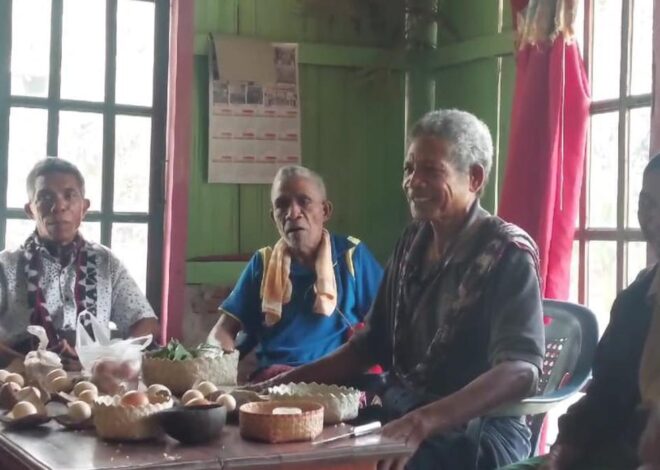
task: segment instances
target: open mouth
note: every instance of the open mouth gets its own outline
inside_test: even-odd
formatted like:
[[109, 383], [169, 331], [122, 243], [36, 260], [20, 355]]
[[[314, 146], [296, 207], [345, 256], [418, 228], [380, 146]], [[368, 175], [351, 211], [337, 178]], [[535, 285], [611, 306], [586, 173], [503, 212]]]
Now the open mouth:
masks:
[[304, 228], [300, 227], [294, 227], [286, 230], [287, 235], [288, 234], [300, 232], [304, 231]]

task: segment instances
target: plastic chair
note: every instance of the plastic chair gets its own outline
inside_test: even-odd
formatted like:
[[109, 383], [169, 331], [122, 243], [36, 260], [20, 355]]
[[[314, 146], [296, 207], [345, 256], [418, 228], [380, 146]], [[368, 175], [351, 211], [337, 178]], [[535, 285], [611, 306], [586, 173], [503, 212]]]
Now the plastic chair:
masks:
[[595, 314], [583, 306], [567, 302], [551, 300], [543, 300], [546, 348], [542, 372], [538, 386], [539, 394], [522, 400], [517, 403], [504, 406], [488, 416], [525, 416], [532, 432], [532, 450], [536, 453], [540, 433], [546, 412], [569, 399], [582, 390], [590, 379], [591, 367], [598, 341], [598, 326]]

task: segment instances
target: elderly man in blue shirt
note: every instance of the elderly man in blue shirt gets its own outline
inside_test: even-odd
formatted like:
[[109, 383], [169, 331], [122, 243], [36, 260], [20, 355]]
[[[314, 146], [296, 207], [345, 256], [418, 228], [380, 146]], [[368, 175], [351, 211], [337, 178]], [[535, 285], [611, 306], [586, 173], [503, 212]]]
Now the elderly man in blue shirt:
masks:
[[335, 350], [345, 342], [367, 313], [376, 294], [382, 275], [382, 269], [366, 246], [355, 238], [330, 233], [324, 228], [332, 214], [332, 204], [327, 198], [325, 185], [319, 174], [300, 166], [287, 166], [279, 170], [274, 179], [271, 192], [272, 218], [281, 237], [273, 247], [262, 248], [254, 254], [229, 297], [220, 305], [221, 316], [211, 333], [209, 338], [220, 343], [224, 349], [233, 350], [236, 346], [236, 335], [242, 330], [247, 336], [246, 345], [257, 343], [258, 370], [250, 378], [254, 381], [262, 381], [293, 367], [314, 361]]

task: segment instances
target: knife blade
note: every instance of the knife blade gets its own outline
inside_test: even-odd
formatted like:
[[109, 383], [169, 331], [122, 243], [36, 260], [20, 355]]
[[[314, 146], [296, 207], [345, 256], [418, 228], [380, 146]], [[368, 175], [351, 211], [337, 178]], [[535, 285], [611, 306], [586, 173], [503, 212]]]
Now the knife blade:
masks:
[[314, 441], [311, 442], [312, 445], [318, 445], [336, 441], [347, 438], [357, 437], [369, 434], [379, 430], [382, 426], [380, 421], [375, 421], [360, 426], [356, 426], [349, 432], [328, 438]]

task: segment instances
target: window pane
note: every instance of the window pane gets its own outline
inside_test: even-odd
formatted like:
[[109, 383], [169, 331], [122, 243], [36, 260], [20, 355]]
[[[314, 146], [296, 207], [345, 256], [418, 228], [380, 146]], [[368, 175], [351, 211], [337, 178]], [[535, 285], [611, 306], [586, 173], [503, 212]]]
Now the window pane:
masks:
[[617, 217], [617, 195], [618, 165], [618, 113], [613, 113], [592, 115], [590, 138], [591, 149], [590, 153], [588, 183], [589, 190], [588, 195], [587, 227], [615, 228]]
[[7, 205], [13, 208], [22, 208], [28, 199], [26, 191], [26, 177], [35, 162], [46, 157], [47, 115], [47, 110], [38, 109], [10, 107], [9, 136], [8, 182]]
[[578, 3], [574, 25], [574, 37], [578, 44], [579, 49], [582, 56], [584, 55], [583, 45], [585, 44], [584, 29], [584, 1], [579, 1]]
[[569, 301], [576, 303], [578, 303], [579, 299], [579, 241], [574, 239], [571, 259], [570, 280]]
[[114, 223], [112, 229], [112, 252], [121, 260], [142, 290], [145, 293], [146, 279], [147, 251], [147, 242], [148, 228], [147, 224]]
[[51, 24], [51, 0], [21, 0], [12, 4], [11, 73], [11, 94], [18, 95], [37, 96], [44, 97], [48, 95], [50, 30]]
[[587, 295], [587, 304], [592, 311], [596, 314], [599, 324], [599, 332], [603, 332], [609, 320], [609, 315], [611, 306], [616, 294], [616, 243], [607, 241], [592, 241], [587, 244], [588, 268]]
[[92, 210], [99, 210], [101, 203], [102, 175], [102, 155], [103, 121], [102, 115], [97, 113], [90, 113], [63, 111], [60, 113], [59, 136], [59, 157], [66, 159], [77, 165], [85, 178], [86, 188], [86, 197], [91, 200], [91, 206]]
[[84, 239], [91, 242], [101, 243], [101, 222], [91, 222], [83, 221], [79, 230]]
[[35, 223], [33, 220], [23, 219], [7, 219], [6, 223], [5, 242], [5, 249], [16, 249], [20, 247], [27, 238], [35, 229]]
[[113, 210], [120, 212], [148, 212], [149, 206], [150, 154], [151, 128], [151, 119], [147, 117], [125, 116], [116, 116], [116, 123], [114, 203]]
[[116, 85], [116, 102], [124, 104], [151, 106], [152, 102], [152, 86], [153, 78], [155, 5], [151, 2], [128, 0], [120, 0], [118, 4], [117, 33], [117, 62]]
[[653, 8], [653, 0], [635, 0], [633, 6], [632, 54], [630, 94], [638, 94], [651, 93], [652, 89], [652, 30]]
[[621, 24], [622, 2], [607, 0], [595, 0], [593, 12], [594, 23], [593, 38], [593, 69], [591, 81], [592, 85], [592, 100], [599, 100], [615, 98], [619, 96], [621, 40]]
[[644, 242], [630, 242], [626, 244], [627, 268], [627, 285], [633, 282], [637, 276], [639, 272], [647, 266], [647, 244]]
[[639, 195], [642, 185], [642, 178], [644, 169], [649, 160], [650, 118], [651, 113], [650, 108], [640, 108], [630, 110], [629, 119], [629, 164], [628, 185], [629, 189], [627, 222], [629, 227], [639, 227], [637, 215], [637, 207]]
[[61, 97], [67, 99], [73, 99], [93, 101], [100, 101], [104, 100], [105, 50], [105, 0], [64, 0], [63, 7], [63, 24], [61, 82]]

